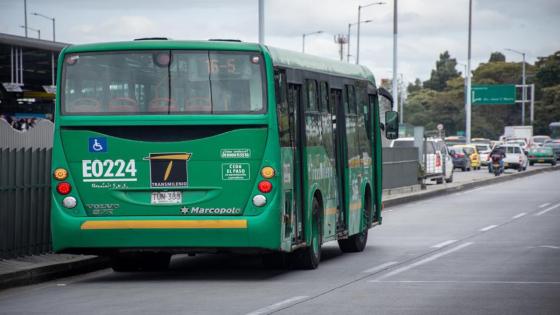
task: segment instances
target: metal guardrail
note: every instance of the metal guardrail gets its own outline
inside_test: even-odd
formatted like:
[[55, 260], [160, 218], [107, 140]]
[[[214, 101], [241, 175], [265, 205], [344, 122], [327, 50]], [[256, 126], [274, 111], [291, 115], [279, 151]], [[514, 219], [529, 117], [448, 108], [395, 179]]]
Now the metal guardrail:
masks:
[[44, 253], [50, 251], [51, 238], [50, 233], [50, 177], [51, 155], [52, 149], [30, 149], [23, 149], [1, 148], [0, 153], [0, 258], [6, 259], [20, 256]]
[[383, 189], [390, 189], [411, 186], [419, 184], [418, 179], [419, 162], [418, 159], [418, 148], [414, 147], [409, 148], [383, 148]]

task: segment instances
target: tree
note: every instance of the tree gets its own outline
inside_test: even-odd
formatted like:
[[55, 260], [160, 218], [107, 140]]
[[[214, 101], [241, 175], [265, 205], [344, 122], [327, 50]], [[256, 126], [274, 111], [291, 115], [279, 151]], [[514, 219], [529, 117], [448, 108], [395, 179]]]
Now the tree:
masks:
[[410, 93], [412, 93], [418, 91], [422, 89], [422, 83], [420, 79], [418, 78], [416, 78], [414, 82], [414, 84], [410, 83], [409, 84], [407, 88], [407, 92]]
[[560, 51], [558, 51], [553, 54], [549, 56], [545, 57], [539, 57], [537, 62], [534, 64], [537, 68], [536, 76], [539, 86], [544, 87], [549, 87], [555, 85], [560, 84]]
[[439, 59], [436, 63], [436, 69], [432, 70], [431, 74], [430, 79], [424, 82], [423, 87], [437, 91], [443, 91], [446, 87], [446, 82], [449, 80], [460, 76], [456, 69], [457, 62], [455, 58], [451, 58], [449, 52], [445, 51], [444, 53], [440, 54]]
[[506, 60], [506, 59], [505, 55], [500, 52], [492, 52], [489, 59], [489, 63], [494, 62], [505, 62]]

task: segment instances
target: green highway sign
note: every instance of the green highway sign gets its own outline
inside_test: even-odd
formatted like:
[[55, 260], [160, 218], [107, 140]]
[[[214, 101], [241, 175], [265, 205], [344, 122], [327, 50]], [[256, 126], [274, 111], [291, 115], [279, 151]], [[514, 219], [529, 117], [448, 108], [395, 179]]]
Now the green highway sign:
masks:
[[471, 89], [471, 99], [473, 105], [486, 105], [509, 104], [515, 104], [516, 96], [516, 90], [515, 85], [473, 85]]

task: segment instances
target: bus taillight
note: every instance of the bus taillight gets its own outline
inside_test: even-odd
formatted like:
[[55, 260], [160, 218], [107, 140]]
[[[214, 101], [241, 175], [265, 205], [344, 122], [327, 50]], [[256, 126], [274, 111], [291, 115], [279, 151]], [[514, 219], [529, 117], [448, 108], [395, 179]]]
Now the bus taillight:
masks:
[[56, 168], [53, 175], [55, 179], [60, 181], [66, 179], [68, 176], [68, 172], [66, 169], [62, 168]]
[[58, 184], [56, 188], [58, 193], [62, 195], [66, 195], [70, 193], [72, 189], [71, 185], [69, 183], [65, 182], [62, 182]]
[[260, 182], [259, 181], [258, 187], [259, 191], [263, 193], [267, 193], [271, 191], [272, 189], [272, 184], [268, 181], [264, 180]]

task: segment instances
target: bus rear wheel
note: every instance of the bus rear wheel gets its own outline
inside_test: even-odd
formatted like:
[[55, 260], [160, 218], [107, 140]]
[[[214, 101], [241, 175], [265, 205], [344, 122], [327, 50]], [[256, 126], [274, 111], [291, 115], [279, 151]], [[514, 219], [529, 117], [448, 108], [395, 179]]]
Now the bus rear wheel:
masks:
[[367, 190], [365, 198], [365, 203], [363, 217], [363, 222], [362, 224], [363, 230], [359, 233], [352, 235], [346, 239], [339, 239], [338, 242], [340, 250], [345, 253], [356, 252], [362, 252], [365, 248], [367, 243], [368, 235], [369, 224], [371, 216], [372, 210], [372, 205], [369, 190]]
[[312, 214], [311, 241], [309, 245], [292, 253], [291, 256], [291, 265], [297, 269], [305, 269], [309, 270], [317, 268], [321, 259], [321, 243], [322, 241], [320, 215], [321, 211], [318, 200], [314, 197], [312, 207]]
[[111, 267], [116, 272], [152, 271], [157, 271], [166, 270], [169, 266], [171, 254], [165, 253], [123, 253], [111, 256]]

